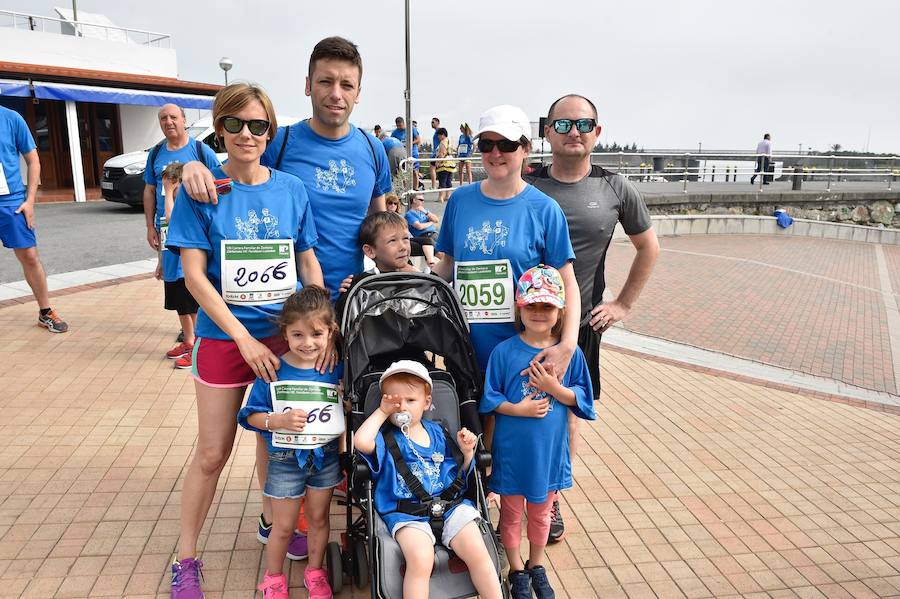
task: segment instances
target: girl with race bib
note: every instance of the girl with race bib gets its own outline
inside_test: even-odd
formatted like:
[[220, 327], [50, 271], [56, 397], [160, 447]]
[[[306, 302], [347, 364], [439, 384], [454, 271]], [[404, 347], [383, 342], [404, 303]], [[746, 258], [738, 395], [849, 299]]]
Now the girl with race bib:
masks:
[[305, 288], [288, 299], [278, 320], [279, 329], [290, 350], [282, 356], [278, 383], [270, 383], [257, 377], [237, 421], [245, 428], [258, 432], [266, 441], [269, 454], [269, 466], [263, 494], [272, 500], [274, 519], [266, 550], [267, 569], [258, 590], [262, 591], [265, 599], [288, 599], [288, 583], [282, 570], [300, 509], [301, 498], [305, 496], [305, 512], [309, 527], [309, 557], [303, 580], [312, 599], [330, 599], [332, 595], [323, 561], [330, 530], [329, 511], [333, 490], [343, 479], [338, 453], [339, 438], [344, 429], [344, 414], [338, 391], [342, 368], [322, 374], [315, 368], [318, 358], [338, 329], [329, 291], [314, 286]]
[[465, 174], [467, 173], [467, 181], [469, 185], [473, 182], [472, 175], [471, 160], [462, 160], [464, 158], [471, 158], [473, 154], [473, 144], [472, 131], [468, 123], [464, 122], [460, 126], [460, 134], [458, 142], [457, 155], [461, 160], [459, 161], [459, 186], [464, 185]]
[[[168, 231], [167, 248], [181, 254], [187, 287], [200, 305], [192, 360], [197, 400], [198, 430], [197, 446], [184, 483], [181, 504], [181, 533], [176, 563], [172, 564], [172, 599], [203, 599], [199, 576], [202, 563], [197, 559], [196, 544], [202, 526], [215, 494], [218, 478], [231, 453], [237, 425], [236, 419], [246, 388], [258, 377], [270, 382], [278, 379], [279, 357], [289, 348], [274, 323], [286, 299], [302, 285], [323, 285], [322, 272], [314, 252], [317, 236], [304, 184], [296, 177], [260, 166], [260, 159], [277, 128], [275, 112], [268, 97], [262, 89], [241, 82], [223, 88], [216, 96], [212, 112], [215, 129], [228, 154], [228, 163], [213, 171], [220, 200], [217, 204], [201, 204], [189, 198], [183, 185], [179, 192]], [[268, 452], [264, 440], [257, 441], [257, 472], [261, 483], [265, 481]], [[265, 521], [272, 518], [271, 500], [264, 496], [259, 536], [264, 539], [270, 534]], [[305, 558], [307, 538], [298, 536], [292, 542], [292, 555]]]
[[458, 188], [451, 196], [443, 216], [436, 252], [445, 252], [445, 256], [431, 271], [451, 282], [458, 293], [470, 326], [471, 336], [481, 370], [485, 371], [491, 350], [501, 342], [517, 334], [514, 322], [514, 284], [526, 270], [539, 264], [548, 264], [560, 271], [569, 303], [559, 344], [539, 353], [537, 359], [554, 365], [558, 372], [565, 371], [577, 345], [580, 300], [572, 263], [575, 258], [565, 217], [557, 202], [522, 180], [522, 168], [531, 148], [529, 119], [522, 109], [503, 104], [481, 114], [476, 139], [488, 179]]

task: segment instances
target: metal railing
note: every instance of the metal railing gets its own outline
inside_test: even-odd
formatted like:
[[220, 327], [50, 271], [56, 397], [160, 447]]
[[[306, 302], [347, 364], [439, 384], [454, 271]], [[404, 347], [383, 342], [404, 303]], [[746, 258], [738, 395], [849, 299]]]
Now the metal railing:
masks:
[[[748, 182], [754, 175], [759, 179], [758, 190], [764, 193], [766, 181], [775, 179], [797, 181], [825, 181], [825, 190], [830, 192], [835, 182], [846, 181], [883, 181], [887, 191], [892, 191], [894, 180], [900, 176], [900, 156], [847, 156], [783, 153], [769, 156], [771, 166], [781, 163], [780, 173], [758, 171], [757, 159], [766, 155], [739, 151], [683, 152], [657, 151], [652, 152], [599, 152], [591, 154], [592, 163], [609, 168], [633, 181], [680, 184], [682, 193], [688, 193], [690, 183], [711, 183]], [[417, 162], [425, 164], [450, 161], [456, 162], [467, 161], [477, 164], [481, 162], [481, 154], [476, 154], [470, 157], [416, 158]], [[528, 164], [551, 162], [552, 153], [534, 153], [528, 156]], [[401, 195], [401, 200], [406, 200], [410, 195], [440, 193], [440, 189], [413, 190], [408, 188]], [[401, 169], [408, 169], [413, 159], [401, 160]]]
[[46, 33], [67, 34], [66, 28], [73, 30], [75, 36], [88, 38], [127, 43], [133, 43], [150, 47], [169, 48], [173, 47], [172, 35], [168, 34], [139, 29], [121, 27], [108, 24], [99, 24], [87, 22], [80, 20], [74, 23], [70, 20], [6, 10], [0, 10], [0, 27], [10, 27], [14, 29], [37, 31]]

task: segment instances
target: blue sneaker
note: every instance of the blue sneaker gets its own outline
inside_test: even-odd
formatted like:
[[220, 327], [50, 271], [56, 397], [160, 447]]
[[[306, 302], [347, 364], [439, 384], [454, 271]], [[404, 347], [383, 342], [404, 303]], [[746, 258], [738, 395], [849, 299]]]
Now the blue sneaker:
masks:
[[555, 599], [555, 593], [549, 583], [545, 568], [542, 566], [535, 566], [530, 569], [531, 575], [531, 584], [537, 599]]
[[171, 599], [204, 599], [204, 595], [201, 588], [202, 569], [203, 565], [201, 561], [193, 558], [188, 558], [179, 562], [174, 562], [172, 566]]
[[[295, 531], [291, 540], [288, 546], [287, 555], [288, 559], [295, 561], [306, 559], [308, 556], [308, 540], [306, 536], [296, 531]], [[272, 529], [272, 524], [266, 526], [261, 513], [258, 520], [257, 540], [262, 544], [267, 545], [269, 535]]]
[[510, 587], [511, 599], [532, 599], [532, 595], [530, 587], [531, 579], [531, 571], [527, 570], [513, 571], [509, 572], [508, 577]]

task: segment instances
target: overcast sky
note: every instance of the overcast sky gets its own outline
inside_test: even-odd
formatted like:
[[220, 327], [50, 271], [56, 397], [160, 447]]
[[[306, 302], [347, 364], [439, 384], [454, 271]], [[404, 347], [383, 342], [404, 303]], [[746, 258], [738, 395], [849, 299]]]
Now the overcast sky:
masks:
[[[633, 143], [650, 148], [752, 149], [764, 132], [771, 132], [776, 150], [825, 149], [837, 142], [847, 149], [900, 153], [900, 45], [896, 28], [900, 20], [900, 3], [890, 0], [744, 1], [643, 0], [639, 2], [575, 0], [415, 0], [411, 1], [413, 113], [424, 136], [430, 136], [429, 118], [437, 115], [453, 134], [462, 119], [475, 125], [480, 112], [498, 103], [518, 104], [536, 121], [556, 97], [573, 90], [594, 99], [599, 109], [603, 143]], [[364, 61], [363, 93], [351, 119], [360, 126], [389, 125], [404, 111], [404, 4], [402, 0], [158, 0], [149, 3], [130, 0], [78, 0], [78, 9], [105, 14], [118, 25], [173, 34], [181, 79], [221, 83], [220, 56], [230, 56], [235, 66], [228, 76], [258, 82], [271, 93], [278, 113], [307, 117], [311, 111], [303, 90], [309, 52], [317, 41], [328, 35], [343, 35], [359, 45]], [[0, 0], [0, 8], [52, 16], [54, 6], [72, 7], [63, 0]]]

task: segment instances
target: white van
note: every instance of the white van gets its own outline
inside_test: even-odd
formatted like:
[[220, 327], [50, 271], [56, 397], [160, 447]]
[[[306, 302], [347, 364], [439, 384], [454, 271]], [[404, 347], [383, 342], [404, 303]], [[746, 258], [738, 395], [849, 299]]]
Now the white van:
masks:
[[[112, 202], [123, 203], [134, 206], [143, 205], [144, 171], [151, 147], [145, 150], [127, 153], [113, 157], [104, 164], [100, 186], [103, 198]], [[212, 116], [207, 116], [186, 127], [186, 132], [191, 139], [198, 140], [213, 149], [221, 162], [228, 156], [219, 146], [212, 123]], [[297, 117], [277, 116], [279, 125], [290, 125], [300, 121]]]

